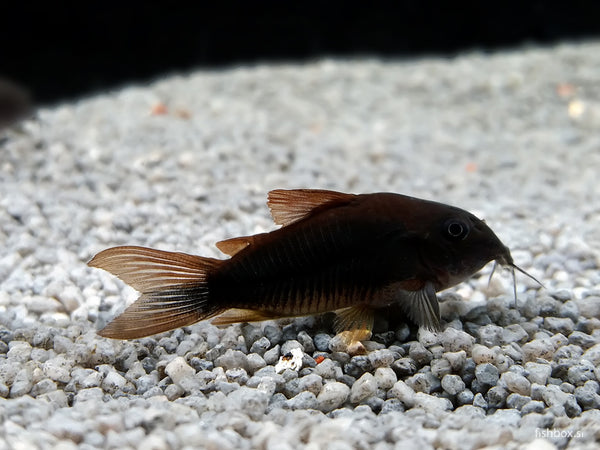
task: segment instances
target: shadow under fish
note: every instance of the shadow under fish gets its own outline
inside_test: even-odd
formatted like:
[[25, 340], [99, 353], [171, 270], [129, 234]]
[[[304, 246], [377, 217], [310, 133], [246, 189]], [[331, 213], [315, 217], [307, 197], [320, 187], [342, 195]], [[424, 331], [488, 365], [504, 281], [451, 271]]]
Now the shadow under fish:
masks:
[[350, 346], [370, 337], [376, 310], [396, 304], [418, 325], [433, 330], [440, 330], [440, 313], [436, 293], [462, 282], [492, 260], [512, 270], [514, 284], [515, 269], [536, 280], [514, 264], [509, 250], [483, 221], [466, 211], [452, 206], [392, 193], [380, 193], [356, 195], [324, 190], [272, 190], [268, 196], [268, 204], [275, 222], [283, 227], [271, 232], [229, 239], [215, 245], [231, 258], [223, 260], [133, 246], [117, 247], [101, 251], [88, 264], [109, 271], [140, 292], [142, 296], [98, 333], [103, 337], [120, 339], [139, 338], [163, 332], [211, 318], [214, 325], [259, 321], [316, 314], [333, 311], [337, 314], [335, 329]]

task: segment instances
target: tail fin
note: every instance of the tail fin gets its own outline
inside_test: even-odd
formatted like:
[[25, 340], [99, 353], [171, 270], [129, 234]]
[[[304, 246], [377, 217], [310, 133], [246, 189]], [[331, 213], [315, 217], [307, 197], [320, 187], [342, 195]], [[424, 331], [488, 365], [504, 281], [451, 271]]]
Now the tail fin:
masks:
[[182, 253], [167, 252], [143, 247], [123, 246], [105, 250], [96, 255], [87, 265], [103, 269], [113, 274], [142, 293], [140, 298], [97, 334], [101, 336], [119, 339], [130, 339], [148, 336], [191, 324], [212, 317], [224, 310], [210, 303], [207, 279], [210, 272], [215, 270], [222, 262], [221, 260], [190, 255]]

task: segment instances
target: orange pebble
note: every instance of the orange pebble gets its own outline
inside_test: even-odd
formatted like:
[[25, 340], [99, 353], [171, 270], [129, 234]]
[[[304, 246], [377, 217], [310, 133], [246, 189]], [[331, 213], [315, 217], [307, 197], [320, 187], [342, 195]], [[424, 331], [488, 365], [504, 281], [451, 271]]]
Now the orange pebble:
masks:
[[472, 162], [471, 162], [466, 164], [465, 169], [466, 171], [471, 173], [477, 171], [477, 164]]
[[559, 96], [563, 98], [565, 98], [572, 97], [575, 93], [575, 86], [571, 84], [567, 83], [559, 83], [556, 87], [556, 91]]
[[164, 115], [168, 113], [167, 106], [163, 103], [157, 103], [152, 107], [151, 111], [151, 115]]

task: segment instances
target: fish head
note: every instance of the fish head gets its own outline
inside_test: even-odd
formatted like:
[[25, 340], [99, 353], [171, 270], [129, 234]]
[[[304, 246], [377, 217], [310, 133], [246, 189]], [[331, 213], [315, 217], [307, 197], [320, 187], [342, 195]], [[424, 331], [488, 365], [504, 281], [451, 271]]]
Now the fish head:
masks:
[[435, 285], [437, 290], [445, 289], [461, 282], [473, 275], [489, 262], [494, 261], [503, 266], [513, 266], [513, 260], [509, 249], [500, 240], [484, 221], [466, 211], [455, 208], [449, 208], [443, 213], [431, 218], [430, 225], [422, 236], [422, 242], [420, 258]]

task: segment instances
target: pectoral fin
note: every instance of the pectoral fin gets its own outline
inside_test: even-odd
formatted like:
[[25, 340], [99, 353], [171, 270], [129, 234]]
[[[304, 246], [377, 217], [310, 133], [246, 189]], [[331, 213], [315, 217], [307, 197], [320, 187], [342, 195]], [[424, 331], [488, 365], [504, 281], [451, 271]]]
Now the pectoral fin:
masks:
[[439, 305], [434, 285], [430, 282], [426, 282], [421, 289], [413, 291], [402, 291], [402, 294], [400, 303], [411, 319], [418, 325], [434, 331], [441, 331]]

